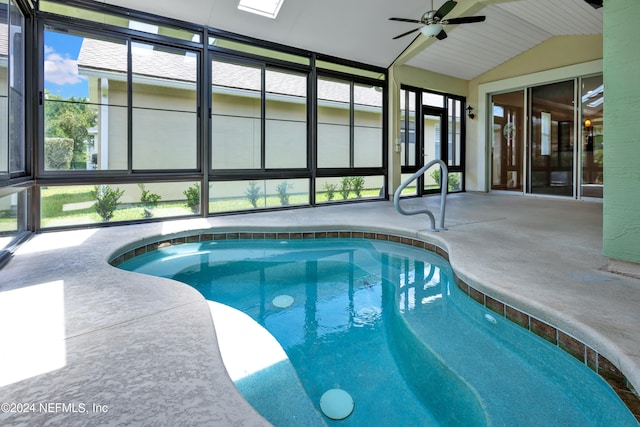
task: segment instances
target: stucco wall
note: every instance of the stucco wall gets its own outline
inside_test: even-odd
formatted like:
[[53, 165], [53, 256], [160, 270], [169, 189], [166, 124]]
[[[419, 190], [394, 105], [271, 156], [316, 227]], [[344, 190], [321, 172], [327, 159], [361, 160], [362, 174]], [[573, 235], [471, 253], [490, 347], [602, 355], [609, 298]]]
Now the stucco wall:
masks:
[[605, 1], [604, 20], [604, 76], [606, 91], [604, 115], [605, 126], [604, 175], [604, 193], [603, 240], [604, 254], [611, 258], [640, 264], [640, 168], [638, 164], [640, 160], [640, 123], [637, 118], [637, 111], [640, 100], [640, 86], [637, 81], [640, 76], [640, 58], [637, 41], [638, 27], [640, 20], [640, 2], [636, 0]]
[[394, 74], [396, 81], [400, 84], [409, 85], [423, 89], [463, 96], [468, 96], [468, 82], [465, 80], [437, 73], [419, 69], [408, 65], [394, 67]]

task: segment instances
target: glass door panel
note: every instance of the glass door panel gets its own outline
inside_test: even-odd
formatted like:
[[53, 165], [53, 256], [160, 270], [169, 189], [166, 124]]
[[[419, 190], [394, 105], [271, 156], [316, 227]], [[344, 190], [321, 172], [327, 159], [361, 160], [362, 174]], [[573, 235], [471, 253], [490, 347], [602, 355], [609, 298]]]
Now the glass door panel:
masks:
[[582, 181], [580, 187], [580, 197], [603, 198], [603, 142], [604, 126], [603, 122], [604, 90], [603, 79], [602, 75], [583, 79], [581, 96], [582, 106], [582, 144], [581, 148], [582, 174]]
[[524, 128], [524, 90], [512, 92], [492, 96], [493, 113], [492, 154], [491, 162], [492, 172], [491, 189], [523, 192], [523, 166]]
[[529, 191], [533, 194], [568, 196], [573, 196], [574, 192], [573, 178], [574, 158], [574, 120], [575, 114], [574, 103], [574, 81], [568, 81], [531, 88], [531, 130]]
[[[423, 116], [423, 143], [422, 152], [424, 165], [434, 160], [441, 158], [442, 127], [442, 114], [433, 114], [425, 113]], [[423, 188], [425, 192], [430, 192], [439, 191], [440, 187], [440, 165], [435, 165], [426, 171], [423, 177]]]
[[413, 171], [417, 170], [417, 164], [416, 131], [416, 93], [402, 90], [400, 98], [401, 106], [400, 126], [401, 128], [401, 166], [408, 167]]

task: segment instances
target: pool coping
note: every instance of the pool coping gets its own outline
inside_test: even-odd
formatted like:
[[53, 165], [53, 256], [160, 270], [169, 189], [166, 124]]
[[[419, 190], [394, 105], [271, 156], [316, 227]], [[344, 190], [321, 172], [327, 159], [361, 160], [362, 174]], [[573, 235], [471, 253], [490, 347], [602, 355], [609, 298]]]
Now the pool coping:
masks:
[[[461, 291], [471, 299], [512, 323], [538, 336], [568, 354], [604, 379], [612, 388], [635, 417], [640, 421], [640, 398], [629, 380], [620, 368], [591, 346], [551, 323], [546, 321], [473, 286], [460, 276], [453, 264], [451, 265], [456, 284]], [[424, 239], [391, 232], [357, 231], [350, 229], [324, 229], [320, 230], [302, 229], [295, 231], [261, 231], [238, 228], [214, 232], [208, 229], [183, 231], [169, 235], [162, 235], [147, 238], [144, 242], [132, 242], [112, 254], [108, 259], [109, 264], [115, 267], [137, 256], [164, 247], [190, 243], [230, 240], [286, 240], [342, 238], [347, 239], [362, 239], [388, 241], [426, 250], [441, 256], [451, 264], [449, 252], [444, 242], [430, 243]]]

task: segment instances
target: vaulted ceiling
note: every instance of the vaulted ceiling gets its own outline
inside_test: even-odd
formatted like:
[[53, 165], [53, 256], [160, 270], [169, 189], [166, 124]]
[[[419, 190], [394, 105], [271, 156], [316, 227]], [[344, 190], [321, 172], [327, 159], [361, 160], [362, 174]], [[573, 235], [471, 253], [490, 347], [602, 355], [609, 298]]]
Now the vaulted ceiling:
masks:
[[306, 0], [285, 0], [276, 20], [238, 10], [238, 0], [190, 0], [179, 2], [172, 0], [95, 0], [107, 3], [208, 26], [235, 33], [386, 68], [397, 62], [467, 80], [472, 79], [554, 36], [602, 34], [602, 9], [595, 9], [583, 0], [458, 0], [458, 4], [446, 17], [486, 15], [486, 22], [445, 26], [448, 36], [444, 41], [425, 37], [416, 32], [395, 41], [393, 37], [419, 27], [413, 23], [390, 21], [389, 17], [419, 19], [425, 11], [439, 8], [446, 0], [325, 0], [314, 2]]

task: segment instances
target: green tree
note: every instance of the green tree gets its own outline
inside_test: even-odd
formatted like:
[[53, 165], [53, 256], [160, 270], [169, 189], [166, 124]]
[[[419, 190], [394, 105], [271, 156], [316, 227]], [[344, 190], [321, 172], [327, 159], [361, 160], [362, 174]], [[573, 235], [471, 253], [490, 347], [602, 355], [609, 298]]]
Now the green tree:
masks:
[[45, 138], [68, 138], [73, 140], [73, 155], [72, 162], [79, 162], [84, 163], [86, 160], [86, 151], [85, 144], [89, 139], [89, 128], [94, 127], [97, 123], [97, 113], [89, 108], [88, 99], [72, 97], [66, 99], [59, 95], [52, 94], [45, 90], [44, 117], [45, 115]]
[[44, 142], [45, 150], [45, 170], [67, 170], [70, 168], [73, 154], [73, 147], [74, 141], [69, 138], [45, 138]]
[[104, 221], [109, 221], [114, 216], [114, 212], [117, 208], [119, 200], [125, 191], [118, 188], [114, 189], [107, 185], [101, 185], [95, 187], [92, 193], [93, 196], [96, 200], [95, 207], [96, 211]]

